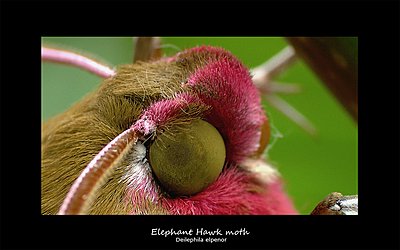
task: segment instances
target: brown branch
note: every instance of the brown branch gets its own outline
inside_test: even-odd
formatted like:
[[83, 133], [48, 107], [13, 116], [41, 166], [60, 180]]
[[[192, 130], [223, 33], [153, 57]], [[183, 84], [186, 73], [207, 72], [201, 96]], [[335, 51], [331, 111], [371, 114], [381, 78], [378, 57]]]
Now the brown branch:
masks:
[[158, 59], [162, 57], [161, 40], [159, 37], [137, 37], [136, 40], [134, 51], [134, 57], [133, 62], [154, 60]]
[[315, 72], [331, 91], [357, 122], [358, 118], [357, 84], [358, 82], [358, 69], [357, 48], [356, 39], [332, 37], [289, 37], [287, 39], [296, 51], [296, 54], [304, 60]]

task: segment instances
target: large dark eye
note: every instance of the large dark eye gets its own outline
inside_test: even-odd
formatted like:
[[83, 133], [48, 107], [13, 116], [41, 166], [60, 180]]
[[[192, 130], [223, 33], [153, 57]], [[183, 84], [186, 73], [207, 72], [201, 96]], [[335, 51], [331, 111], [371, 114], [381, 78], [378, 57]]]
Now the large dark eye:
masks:
[[173, 195], [191, 195], [200, 192], [216, 180], [223, 168], [225, 160], [226, 152], [224, 141], [218, 130], [207, 122], [200, 120], [196, 120], [181, 129], [177, 132], [171, 133], [165, 132], [156, 138], [155, 142], [150, 146], [150, 163], [156, 176], [163, 187]]

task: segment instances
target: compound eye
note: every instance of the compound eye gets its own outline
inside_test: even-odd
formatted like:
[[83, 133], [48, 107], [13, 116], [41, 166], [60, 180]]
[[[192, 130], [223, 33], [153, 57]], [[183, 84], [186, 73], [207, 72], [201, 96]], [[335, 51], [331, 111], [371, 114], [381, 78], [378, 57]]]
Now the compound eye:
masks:
[[165, 132], [158, 136], [150, 147], [149, 155], [152, 168], [154, 173], [164, 189], [168, 191], [171, 195], [182, 196], [187, 196], [195, 194], [203, 190], [215, 181], [222, 171], [225, 162], [226, 152], [224, 141], [222, 137], [216, 128], [207, 122], [202, 120], [196, 120], [175, 132]]

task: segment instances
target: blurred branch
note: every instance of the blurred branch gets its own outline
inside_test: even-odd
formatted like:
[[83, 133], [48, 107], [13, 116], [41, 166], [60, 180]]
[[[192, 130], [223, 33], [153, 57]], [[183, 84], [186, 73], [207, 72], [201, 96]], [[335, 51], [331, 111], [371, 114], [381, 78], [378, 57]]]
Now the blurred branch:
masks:
[[[275, 93], [290, 94], [300, 93], [301, 92], [301, 88], [298, 84], [288, 83], [278, 82], [274, 81], [270, 81], [270, 82], [265, 88], [265, 92]], [[261, 89], [262, 92], [264, 92], [264, 89]]]
[[268, 103], [273, 106], [307, 132], [312, 135], [316, 135], [317, 131], [313, 124], [303, 115], [288, 103], [278, 96], [277, 93], [289, 94], [298, 93], [302, 89], [296, 84], [283, 84], [272, 80], [276, 77], [290, 66], [296, 59], [296, 55], [294, 49], [289, 45], [264, 63], [250, 70], [253, 76], [252, 80], [254, 84], [264, 96]]
[[256, 67], [257, 68], [252, 69], [253, 77], [253, 82], [258, 88], [262, 88], [266, 86], [270, 80], [278, 75], [287, 68], [295, 61], [296, 57], [294, 49], [290, 45], [261, 65]]
[[269, 103], [302, 128], [307, 132], [312, 135], [316, 135], [317, 134], [317, 130], [313, 124], [303, 115], [283, 99], [276, 95], [266, 95], [265, 97], [268, 102]]
[[289, 37], [287, 39], [294, 48], [297, 55], [303, 59], [314, 71], [326, 85], [352, 116], [358, 122], [358, 99], [357, 94], [358, 72], [358, 58], [357, 42], [356, 38], [324, 37]]
[[140, 61], [146, 61], [158, 59], [162, 57], [161, 40], [159, 37], [137, 37], [136, 39], [134, 51], [134, 57], [133, 62]]

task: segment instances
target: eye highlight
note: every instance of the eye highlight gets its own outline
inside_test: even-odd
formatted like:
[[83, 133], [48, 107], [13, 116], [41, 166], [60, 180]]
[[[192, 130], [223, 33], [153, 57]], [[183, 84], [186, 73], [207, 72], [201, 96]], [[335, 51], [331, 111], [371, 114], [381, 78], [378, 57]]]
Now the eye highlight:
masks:
[[217, 179], [223, 168], [226, 155], [225, 145], [222, 137], [216, 128], [207, 122], [202, 120], [195, 120], [172, 135], [167, 132], [158, 136], [155, 141], [150, 147], [149, 156], [151, 165], [154, 173], [161, 184], [171, 195], [180, 196], [187, 196], [195, 194], [203, 190]]

